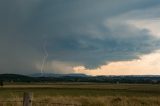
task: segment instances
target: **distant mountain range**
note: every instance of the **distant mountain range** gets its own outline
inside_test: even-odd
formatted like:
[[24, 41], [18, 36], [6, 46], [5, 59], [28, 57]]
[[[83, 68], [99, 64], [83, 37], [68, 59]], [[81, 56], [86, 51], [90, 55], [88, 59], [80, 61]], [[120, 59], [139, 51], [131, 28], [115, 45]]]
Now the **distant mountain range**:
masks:
[[28, 76], [35, 77], [67, 77], [65, 76], [72, 77], [88, 77], [88, 75], [82, 74], [77, 74], [73, 73], [69, 74], [60, 74], [46, 73], [41, 74], [43, 73], [33, 73], [35, 74], [31, 74]]
[[41, 73], [35, 73], [37, 74], [28, 75], [28, 76], [16, 74], [0, 74], [0, 81], [7, 82], [29, 82], [27, 83], [34, 82], [66, 82], [88, 82], [105, 83], [145, 83], [160, 84], [160, 76], [156, 75], [148, 75], [138, 76], [140, 75], [134, 76], [90, 76], [83, 74], [58, 74], [46, 73], [42, 75]]

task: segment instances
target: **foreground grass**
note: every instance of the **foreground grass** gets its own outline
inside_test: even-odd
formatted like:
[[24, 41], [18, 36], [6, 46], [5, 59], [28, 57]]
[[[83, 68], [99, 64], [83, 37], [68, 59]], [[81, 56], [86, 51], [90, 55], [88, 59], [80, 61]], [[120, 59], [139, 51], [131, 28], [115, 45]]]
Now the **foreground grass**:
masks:
[[106, 96], [90, 97], [83, 96], [77, 97], [63, 97], [59, 96], [61, 97], [54, 97], [56, 98], [51, 97], [47, 97], [43, 99], [51, 102], [58, 102], [62, 103], [60, 102], [67, 103], [80, 104], [84, 106], [160, 106], [160, 97], [126, 97], [120, 96], [122, 97]]
[[[2, 88], [0, 88], [0, 101], [9, 100], [16, 101], [22, 101], [23, 92], [32, 92], [34, 96], [33, 97], [33, 106], [50, 106], [49, 104], [43, 103], [37, 103], [40, 102], [54, 103], [75, 104], [79, 104], [83, 106], [160, 106], [160, 85], [144, 84], [104, 84], [88, 83], [82, 84], [76, 83], [78, 84], [69, 83], [57, 84], [53, 83], [55, 84], [42, 84], [44, 85], [38, 84], [33, 84], [28, 85], [24, 84], [14, 85], [6, 85]], [[2, 103], [0, 102], [0, 106], [21, 106], [23, 102], [13, 103]]]
[[[66, 106], [62, 104], [75, 104], [76, 104], [80, 106], [160, 106], [160, 97], [134, 97], [118, 96], [119, 97], [113, 96], [99, 96], [95, 97], [81, 96], [76, 97], [68, 96], [50, 96], [44, 96], [46, 97], [41, 97], [33, 99], [33, 106], [58, 106], [56, 105], [52, 105], [51, 103], [61, 103], [61, 105], [58, 104], [58, 105], [59, 106]], [[13, 102], [11, 103], [0, 103], [0, 106], [22, 106], [22, 102]], [[23, 99], [21, 98], [12, 98], [12, 102], [14, 100], [20, 101]], [[68, 105], [70, 106], [72, 105]]]

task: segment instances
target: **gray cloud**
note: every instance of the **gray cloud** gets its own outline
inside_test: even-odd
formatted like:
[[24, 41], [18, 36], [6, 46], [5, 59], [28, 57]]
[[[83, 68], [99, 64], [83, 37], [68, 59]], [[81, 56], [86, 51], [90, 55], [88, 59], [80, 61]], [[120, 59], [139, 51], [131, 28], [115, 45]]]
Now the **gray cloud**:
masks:
[[[122, 14], [130, 14], [131, 17], [124, 17], [128, 19], [132, 18], [132, 15], [144, 15], [143, 13], [146, 9], [150, 10], [150, 8], [158, 7], [160, 1], [154, 0], [136, 0], [132, 1], [124, 0], [117, 1], [103, 0], [99, 1], [95, 0], [81, 0], [79, 1], [65, 0], [14, 0], [14, 1], [6, 0], [1, 0], [0, 5], [1, 9], [0, 10], [1, 15], [0, 20], [0, 49], [1, 47], [0, 57], [1, 73], [11, 73], [9, 72], [26, 74], [41, 71], [37, 67], [37, 63], [39, 66], [42, 62], [43, 53], [42, 46], [45, 40], [47, 41], [47, 48], [49, 55], [47, 64], [54, 63], [51, 65], [49, 65], [48, 71], [52, 71], [58, 73], [57, 70], [60, 70], [60, 73], [63, 73], [62, 69], [67, 66], [72, 67], [76, 65], [84, 65], [90, 68], [96, 67], [107, 62], [122, 60], [128, 60], [138, 58], [138, 56], [144, 54], [149, 53], [159, 48], [159, 40], [150, 35], [147, 30], [142, 30], [134, 28], [135, 27], [125, 25], [125, 24], [118, 26], [118, 22], [114, 27], [114, 31], [106, 22], [105, 24], [106, 20], [115, 21], [115, 17], [119, 19]], [[158, 11], [152, 14], [152, 18], [157, 16]], [[141, 12], [132, 13], [133, 10], [140, 11]], [[58, 67], [56, 64], [63, 64]], [[155, 11], [152, 8], [151, 11]], [[54, 68], [55, 64], [57, 67]], [[56, 68], [61, 66], [61, 68]], [[110, 19], [114, 18], [113, 20]]]

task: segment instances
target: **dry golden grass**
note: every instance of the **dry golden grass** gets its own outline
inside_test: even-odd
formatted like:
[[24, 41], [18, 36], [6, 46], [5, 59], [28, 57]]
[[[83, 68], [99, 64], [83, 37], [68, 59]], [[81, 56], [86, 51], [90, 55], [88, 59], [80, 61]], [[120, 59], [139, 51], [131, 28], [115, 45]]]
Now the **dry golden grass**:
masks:
[[[32, 85], [5, 85], [4, 87], [0, 88], [0, 101], [21, 101], [21, 102], [0, 102], [0, 106], [22, 106], [22, 101], [22, 97], [24, 92], [32, 92], [34, 96], [33, 99], [33, 106], [66, 106], [64, 105], [58, 105], [60, 104], [54, 105], [50, 103], [72, 104], [77, 104], [83, 106], [160, 106], [160, 85], [144, 84], [97, 84], [93, 83], [81, 84], [72, 84], [65, 83], [63, 84], [44, 84], [42, 85], [38, 84]], [[72, 105], [67, 105], [70, 106], [74, 106]]]
[[[70, 96], [46, 96], [44, 97], [38, 97], [33, 99], [33, 106], [56, 106], [56, 104], [54, 105], [50, 103], [54, 103], [69, 104], [76, 104], [84, 106], [160, 106], [160, 97], [135, 97], [117, 96], [118, 97], [112, 96], [99, 96], [95, 97], [85, 96], [74, 97]], [[22, 106], [22, 103], [20, 102], [11, 102], [13, 103], [7, 102], [9, 103], [0, 103], [0, 106]], [[21, 98], [16, 97], [11, 100], [12, 101], [20, 101], [23, 99]], [[57, 104], [59, 105], [57, 106], [63, 106], [61, 105]], [[41, 102], [43, 103], [40, 103]]]
[[110, 96], [101, 96], [93, 97], [83, 96], [75, 97], [61, 96], [57, 96], [55, 97], [51, 97], [37, 98], [36, 101], [47, 101], [49, 103], [53, 102], [58, 103], [62, 103], [67, 104], [65, 103], [77, 104], [81, 104], [83, 106], [160, 106], [160, 97], [128, 97], [122, 96], [118, 97]]

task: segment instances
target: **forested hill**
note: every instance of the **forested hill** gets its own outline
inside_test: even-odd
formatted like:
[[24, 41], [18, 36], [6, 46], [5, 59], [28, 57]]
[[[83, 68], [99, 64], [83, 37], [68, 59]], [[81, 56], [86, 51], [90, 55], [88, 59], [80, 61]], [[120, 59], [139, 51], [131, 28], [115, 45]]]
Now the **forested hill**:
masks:
[[0, 81], [9, 82], [25, 82], [34, 80], [34, 78], [28, 76], [16, 74], [0, 74]]
[[106, 83], [146, 83], [159, 84], [160, 82], [160, 76], [90, 76], [79, 74], [69, 74], [65, 75], [57, 74], [50, 76], [39, 76], [33, 75], [35, 76], [29, 76], [14, 74], [0, 74], [0, 81], [7, 82], [29, 82], [27, 83], [34, 82], [89, 82]]

